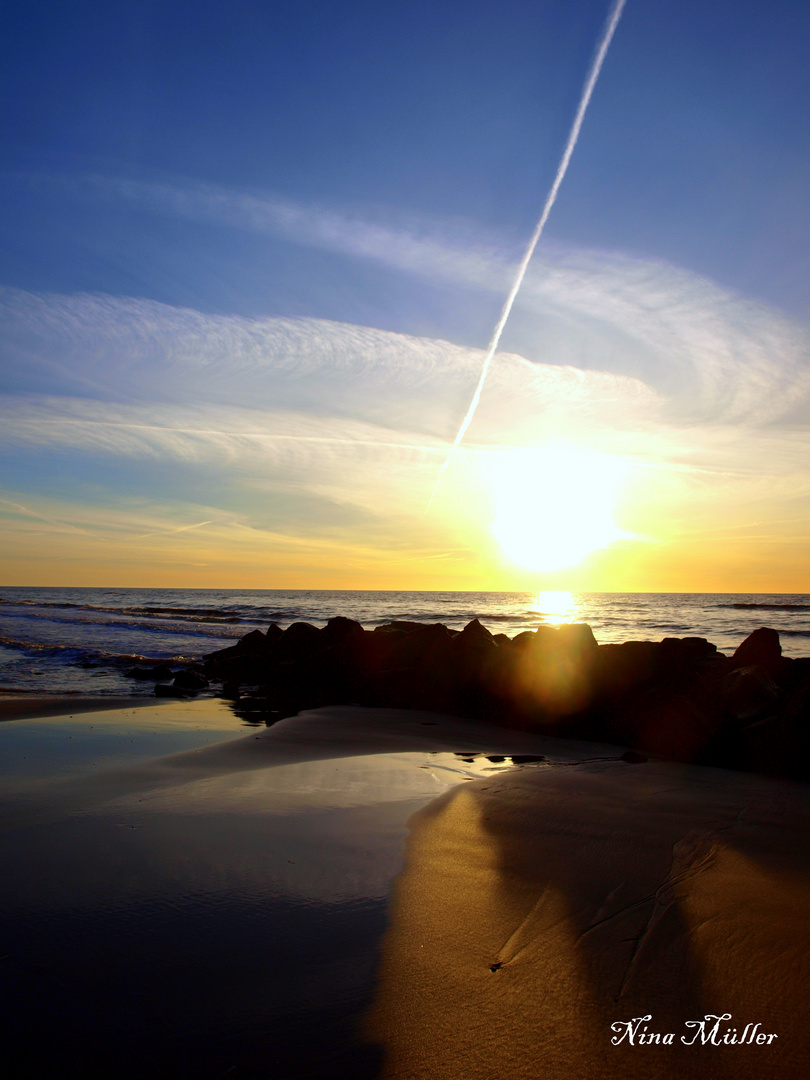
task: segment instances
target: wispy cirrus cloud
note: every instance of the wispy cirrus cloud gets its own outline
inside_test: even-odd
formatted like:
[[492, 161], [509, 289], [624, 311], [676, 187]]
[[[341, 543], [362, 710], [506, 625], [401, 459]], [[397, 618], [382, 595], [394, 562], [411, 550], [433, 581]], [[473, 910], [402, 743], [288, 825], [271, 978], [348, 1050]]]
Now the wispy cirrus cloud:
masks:
[[31, 519], [45, 524], [51, 528], [60, 531], [78, 533], [88, 535], [88, 530], [68, 521], [59, 519], [16, 501], [0, 497], [0, 514], [7, 519], [16, 519], [24, 521]]
[[[732, 422], [766, 422], [778, 419], [807, 398], [810, 342], [807, 328], [774, 310], [684, 269], [656, 260], [544, 241], [530, 265], [502, 346], [535, 362], [603, 370], [636, 376], [663, 393], [668, 407], [681, 418], [726, 419]], [[151, 182], [96, 176], [51, 178], [51, 182], [118, 202], [125, 201], [163, 213], [277, 237], [355, 259], [370, 261], [412, 276], [504, 296], [515, 272], [521, 241], [491, 234], [481, 243], [478, 225], [399, 217], [387, 221], [258, 192], [247, 192], [199, 182]], [[326, 334], [335, 345], [333, 362], [340, 371], [341, 344], [348, 344], [346, 324], [331, 324]], [[236, 364], [253, 350], [247, 322], [233, 359]], [[290, 356], [301, 362], [293, 320], [285, 329]], [[311, 326], [297, 339], [305, 353], [311, 348]], [[372, 329], [353, 327], [351, 335], [374, 334]]]
[[371, 216], [311, 203], [304, 203], [275, 194], [231, 188], [201, 181], [155, 181], [88, 174], [67, 177], [39, 174], [31, 180], [83, 196], [89, 194], [108, 200], [133, 203], [167, 215], [268, 235], [331, 252], [380, 263], [389, 268], [436, 279], [440, 278], [496, 291], [508, 286], [516, 245], [504, 245], [504, 237], [486, 233], [479, 224], [460, 220], [449, 222], [423, 216], [399, 214], [385, 222]]
[[[802, 326], [679, 269], [649, 260], [556, 247], [531, 266], [502, 351], [495, 362], [438, 516], [425, 521], [422, 510], [480, 372], [482, 351], [447, 341], [324, 319], [215, 315], [143, 299], [92, 294], [54, 295], [0, 289], [0, 346], [6, 359], [0, 375], [0, 455], [45, 498], [53, 495], [42, 479], [68, 454], [73, 472], [63, 483], [62, 499], [81, 501], [88, 484], [103, 485], [109, 505], [123, 509], [133, 490], [166, 511], [161, 526], [141, 528], [139, 544], [184, 542], [189, 550], [203, 549], [216, 532], [220, 553], [237, 533], [257, 551], [294, 543], [334, 543], [357, 552], [359, 539], [379, 551], [419, 551], [422, 560], [485, 545], [492, 493], [482, 476], [497, 476], [491, 459], [503, 450], [567, 442], [626, 459], [634, 470], [625, 492], [625, 530], [652, 538], [660, 532], [708, 535], [721, 515], [729, 535], [743, 535], [746, 519], [794, 521], [777, 534], [803, 529], [810, 494], [808, 334]], [[428, 278], [439, 273], [494, 288], [509, 260], [440, 237], [425, 247], [406, 230], [370, 231], [363, 242], [374, 257]], [[292, 234], [359, 252], [353, 227], [322, 232], [292, 215], [286, 220]], [[128, 495], [106, 474], [126, 471]], [[35, 507], [16, 486], [8, 497]], [[225, 213], [214, 199], [209, 212]]]
[[[6, 292], [5, 300], [15, 346], [31, 349], [25, 383], [0, 397], [0, 451], [21, 461], [71, 453], [78, 480], [100, 476], [112, 461], [141, 478], [145, 498], [165, 499], [174, 490], [191, 500], [180, 521], [154, 533], [170, 534], [212, 520], [212, 510], [241, 523], [240, 527], [347, 537], [361, 529], [382, 543], [416, 535], [424, 504], [479, 368], [481, 352], [441, 342], [315, 320], [256, 319], [205, 315], [152, 302], [106, 297], [42, 297]], [[671, 521], [674, 505], [717, 507], [719, 495], [738, 504], [770, 498], [794, 498], [809, 489], [806, 428], [777, 429], [752, 408], [744, 423], [730, 423], [722, 410], [708, 421], [697, 414], [679, 420], [664, 395], [629, 375], [533, 362], [512, 354], [499, 354], [444, 510], [469, 537], [486, 522], [488, 493], [478, 474], [497, 475], [490, 462], [504, 450], [565, 441], [624, 458], [635, 468], [635, 501]], [[77, 375], [76, 383], [52, 394], [33, 393], [64, 360]]]
[[[16, 371], [4, 390], [15, 405], [8, 410], [6, 434], [30, 430], [32, 438], [49, 439], [60, 414], [63, 425], [106, 422], [99, 403], [103, 401], [119, 426], [163, 428], [163, 417], [171, 417], [171, 427], [226, 432], [211, 416], [249, 410], [231, 425], [233, 433], [324, 441], [383, 442], [446, 438], [453, 428], [480, 363], [480, 351], [440, 341], [316, 320], [258, 319], [206, 315], [149, 301], [90, 296], [43, 297], [6, 290], [0, 297], [5, 303], [4, 333], [7, 355], [17, 358]], [[655, 396], [638, 380], [599, 371], [583, 372], [568, 366], [533, 364], [509, 353], [501, 358], [478, 437], [503, 442], [542, 417], [550, 425], [554, 414], [602, 416], [603, 426], [626, 417], [627, 402], [654, 404]], [[36, 418], [45, 409], [49, 423], [38, 427]], [[261, 419], [272, 412], [272, 423]]]
[[[235, 460], [240, 443], [263, 455], [280, 454], [283, 445], [390, 447], [433, 454], [453, 433], [480, 368], [481, 352], [444, 341], [320, 320], [210, 315], [146, 300], [88, 295], [50, 296], [0, 289], [0, 342], [9, 361], [3, 373], [3, 438], [32, 445], [64, 444], [107, 452], [199, 454]], [[654, 266], [642, 274], [636, 262], [613, 259], [581, 273], [582, 260], [550, 273], [541, 294], [564, 313], [568, 332], [546, 336], [546, 364], [509, 353], [499, 355], [470, 438], [479, 445], [526, 445], [567, 430], [625, 448], [657, 431], [696, 445], [732, 445], [742, 434], [789, 417], [793, 435], [779, 434], [774, 442], [802, 441], [809, 394], [806, 333], [802, 328], [679, 272], [661, 276]], [[622, 348], [636, 356], [635, 364], [649, 379], [609, 370]], [[596, 324], [601, 327], [599, 355], [576, 365], [592, 347]], [[666, 392], [674, 371], [685, 382], [680, 391]]]
[[672, 412], [684, 422], [694, 420], [758, 424], [779, 420], [797, 405], [806, 406], [810, 389], [810, 335], [807, 328], [772, 309], [729, 292], [711, 281], [659, 262], [600, 252], [576, 251], [546, 262], [526, 282], [526, 300], [538, 314], [547, 305], [558, 311], [566, 322], [577, 318], [583, 325], [583, 338], [590, 343], [587, 365], [633, 371], [664, 394]]

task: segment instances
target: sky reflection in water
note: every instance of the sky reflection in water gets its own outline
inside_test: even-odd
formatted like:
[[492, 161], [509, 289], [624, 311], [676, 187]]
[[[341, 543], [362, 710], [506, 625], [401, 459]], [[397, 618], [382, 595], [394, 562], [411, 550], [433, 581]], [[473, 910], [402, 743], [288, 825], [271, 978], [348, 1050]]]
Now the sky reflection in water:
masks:
[[[357, 1038], [354, 1021], [371, 1000], [380, 937], [385, 929], [391, 883], [401, 868], [406, 822], [419, 805], [462, 781], [507, 768], [511, 759], [490, 759], [462, 745], [456, 753], [403, 753], [300, 762], [140, 790], [84, 807], [72, 795], [59, 804], [58, 787], [99, 772], [240, 736], [245, 730], [226, 707], [198, 711], [208, 724], [170, 709], [101, 713], [0, 725], [0, 769], [7, 778], [0, 855], [7, 869], [0, 886], [6, 929], [3, 942], [5, 985], [0, 1013], [15, 1065], [58, 1075], [70, 1065], [113, 1075], [220, 1076], [235, 1065], [241, 1070], [275, 1068], [286, 1076], [317, 1077], [341, 1068], [358, 1077], [373, 1074], [377, 1052]], [[50, 797], [52, 811], [45, 822], [29, 814]], [[316, 1046], [311, 1031], [325, 1033]]]

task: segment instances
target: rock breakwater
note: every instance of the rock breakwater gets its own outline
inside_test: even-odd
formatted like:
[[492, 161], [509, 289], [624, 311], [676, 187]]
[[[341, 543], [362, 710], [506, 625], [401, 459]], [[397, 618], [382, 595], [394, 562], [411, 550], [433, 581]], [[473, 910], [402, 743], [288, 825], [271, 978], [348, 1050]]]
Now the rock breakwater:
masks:
[[662, 758], [810, 779], [806, 750], [810, 710], [810, 659], [783, 658], [777, 631], [761, 627], [746, 638], [731, 657], [720, 654], [707, 639], [692, 637], [599, 645], [587, 624], [545, 626], [510, 637], [492, 633], [476, 619], [459, 632], [437, 623], [392, 622], [370, 631], [350, 619], [336, 616], [323, 629], [303, 622], [249, 633], [234, 646], [207, 655], [204, 672], [251, 719], [268, 722], [306, 709], [338, 704], [425, 709], [563, 737], [613, 742]]

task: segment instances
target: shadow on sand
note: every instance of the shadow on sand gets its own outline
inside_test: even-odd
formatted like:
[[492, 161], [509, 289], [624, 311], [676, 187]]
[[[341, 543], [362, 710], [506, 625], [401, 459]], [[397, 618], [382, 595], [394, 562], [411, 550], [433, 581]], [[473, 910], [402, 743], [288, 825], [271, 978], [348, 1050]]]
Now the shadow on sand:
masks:
[[[456, 789], [419, 812], [413, 820], [406, 867], [395, 888], [391, 925], [385, 940], [377, 999], [367, 1030], [387, 1048], [383, 1077], [475, 1080], [496, 1075], [506, 1078], [713, 1078], [803, 1077], [809, 1047], [803, 1004], [809, 974], [810, 861], [806, 849], [810, 811], [810, 793], [802, 786], [683, 765], [596, 762], [589, 764], [531, 767]], [[740, 1039], [747, 1024], [761, 1024], [755, 1034], [776, 1033], [770, 1043], [702, 1045], [700, 1029], [685, 1026], [708, 1015], [732, 1014], [718, 1025], [718, 1040], [731, 1028]], [[633, 1043], [610, 1025], [649, 1016], [639, 1031], [673, 1036], [668, 1042]]]

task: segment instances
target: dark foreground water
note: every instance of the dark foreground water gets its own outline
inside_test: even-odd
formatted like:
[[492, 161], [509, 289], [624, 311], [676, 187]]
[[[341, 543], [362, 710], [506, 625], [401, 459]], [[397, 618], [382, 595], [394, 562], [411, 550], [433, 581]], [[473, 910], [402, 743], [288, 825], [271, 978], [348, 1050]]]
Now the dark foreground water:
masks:
[[305, 620], [320, 626], [336, 614], [354, 618], [368, 628], [399, 619], [444, 623], [457, 630], [476, 617], [491, 630], [512, 635], [543, 623], [588, 622], [600, 643], [692, 635], [709, 638], [722, 652], [732, 652], [752, 629], [765, 625], [779, 630], [785, 656], [810, 655], [810, 594], [706, 594], [518, 593], [235, 590], [97, 589], [0, 587], [0, 689], [51, 692], [111, 693], [151, 693], [151, 688], [127, 679], [125, 672], [141, 660], [192, 660], [229, 645], [253, 629]]
[[[0, 724], [0, 1051], [8, 1077], [169, 1080], [260, 1077], [266, 1080], [363, 1080], [376, 1074], [380, 1054], [363, 1035], [361, 1019], [373, 996], [380, 941], [386, 926], [391, 883], [401, 868], [406, 821], [418, 807], [465, 778], [487, 775], [512, 763], [446, 753], [376, 755], [303, 762], [232, 773], [225, 767], [193, 780], [156, 784], [127, 774], [111, 787], [105, 778], [179, 750], [194, 750], [246, 734], [246, 730], [223, 702], [204, 701]], [[94, 794], [99, 778], [108, 785], [102, 799]]]

